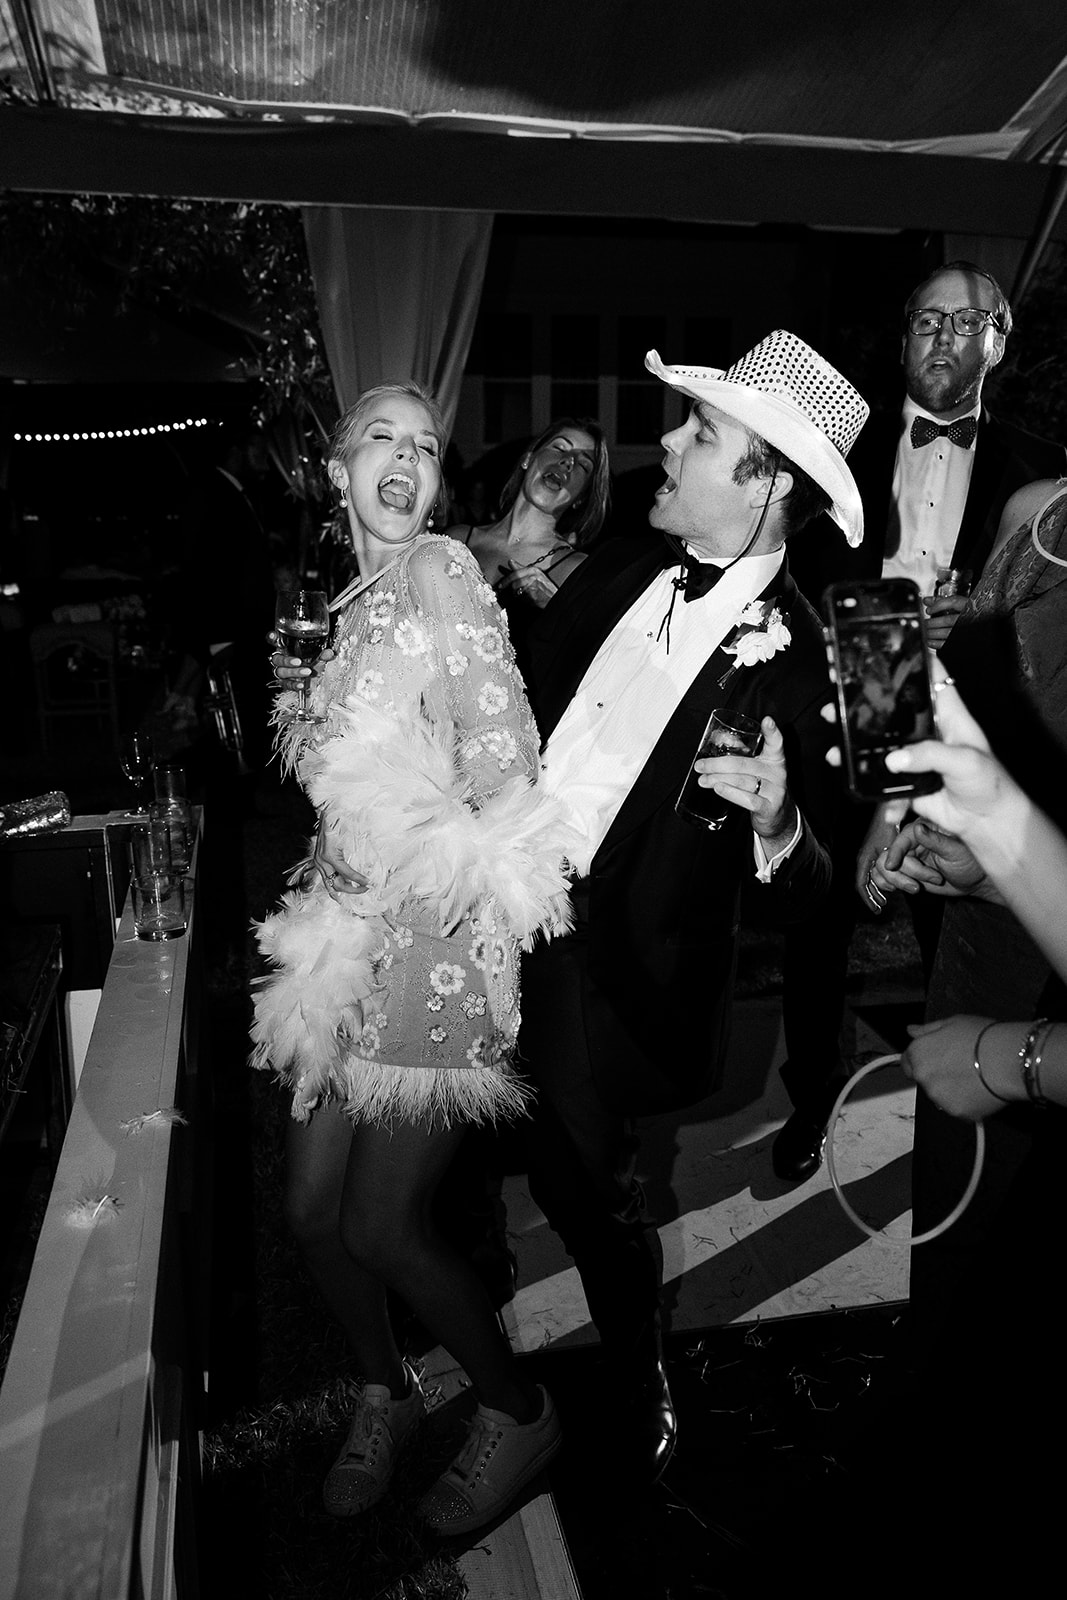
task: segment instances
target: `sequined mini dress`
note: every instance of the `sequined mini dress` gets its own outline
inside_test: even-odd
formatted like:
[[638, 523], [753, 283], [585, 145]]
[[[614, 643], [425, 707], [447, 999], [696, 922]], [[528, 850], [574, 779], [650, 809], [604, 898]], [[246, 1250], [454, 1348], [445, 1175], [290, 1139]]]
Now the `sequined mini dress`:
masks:
[[527, 1095], [513, 1060], [519, 1023], [518, 949], [569, 925], [567, 848], [574, 843], [557, 802], [537, 788], [538, 739], [501, 612], [470, 551], [447, 537], [422, 535], [354, 594], [338, 615], [331, 660], [313, 681], [308, 702], [325, 719], [315, 725], [288, 720], [296, 695], [280, 694], [276, 714], [282, 763], [296, 772], [340, 856], [369, 884], [364, 894], [331, 893], [317, 872], [309, 871], [258, 929], [259, 946], [271, 967], [255, 997], [253, 1065], [273, 1068], [293, 1090], [292, 1115], [301, 1122], [329, 1097], [361, 1121], [487, 1121], [519, 1112]]

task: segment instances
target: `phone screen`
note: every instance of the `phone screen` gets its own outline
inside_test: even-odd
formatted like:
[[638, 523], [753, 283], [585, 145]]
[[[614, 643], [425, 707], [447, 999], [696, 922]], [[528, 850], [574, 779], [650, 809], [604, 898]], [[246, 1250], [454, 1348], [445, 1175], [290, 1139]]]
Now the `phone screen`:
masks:
[[892, 774], [883, 761], [889, 750], [936, 735], [931, 686], [918, 590], [912, 582], [902, 579], [833, 587], [829, 592], [829, 611], [847, 775], [852, 792], [863, 798], [930, 791], [940, 785], [936, 774]]

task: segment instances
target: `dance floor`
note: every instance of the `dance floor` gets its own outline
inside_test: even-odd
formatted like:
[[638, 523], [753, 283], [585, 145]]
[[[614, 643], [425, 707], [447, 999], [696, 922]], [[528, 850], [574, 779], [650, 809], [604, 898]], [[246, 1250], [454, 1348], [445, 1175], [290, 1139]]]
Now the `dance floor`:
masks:
[[[642, 1125], [642, 1180], [652, 1213], [660, 1223], [669, 1325], [674, 1332], [906, 1300], [908, 1251], [864, 1235], [846, 1215], [834, 1195], [826, 1165], [806, 1184], [791, 1187], [775, 1178], [770, 1165], [770, 1142], [791, 1109], [776, 1070], [784, 1058], [778, 999], [753, 999], [737, 1003], [725, 1084], [714, 1100]], [[842, 1111], [835, 1140], [835, 1169], [853, 1209], [874, 1227], [905, 1238], [910, 1230], [910, 1162], [914, 1091], [894, 1066], [865, 1077]], [[595, 1341], [580, 1283], [561, 1245], [529, 1197], [523, 1176], [505, 1181], [508, 1225], [520, 1264], [519, 1292], [504, 1316], [515, 1347], [526, 1351], [570, 1348]], [[857, 1014], [856, 1054], [874, 1058], [900, 1048]]]
[[[515, 1594], [679, 1600], [765, 1594], [782, 1552], [766, 1542], [779, 1529], [788, 1548], [797, 1519], [813, 1530], [823, 1510], [853, 1493], [836, 1429], [892, 1369], [897, 1323], [907, 1297], [908, 1250], [860, 1231], [837, 1202], [825, 1164], [808, 1183], [790, 1187], [773, 1177], [769, 1145], [790, 1110], [777, 1070], [784, 1058], [778, 997], [738, 1001], [725, 1084], [713, 1102], [647, 1121], [642, 1130], [642, 1180], [662, 1243], [669, 1324], [668, 1365], [680, 1422], [680, 1449], [656, 1490], [622, 1500], [605, 1484], [589, 1397], [601, 1389], [596, 1340], [576, 1271], [530, 1197], [523, 1174], [504, 1182], [509, 1234], [519, 1262], [519, 1292], [503, 1314], [510, 1336], [553, 1390], [565, 1424], [566, 1446], [551, 1475], [552, 1492], [533, 1496], [515, 1518], [479, 1537], [458, 1559], [473, 1600]], [[899, 1239], [910, 1232], [909, 1190], [914, 1091], [894, 1064], [864, 1078], [842, 1112], [834, 1143], [836, 1172], [851, 1205], [871, 1226]], [[915, 991], [905, 987], [862, 995], [853, 1008], [857, 1062], [898, 1052], [921, 1008]], [[446, 1394], [462, 1381], [439, 1350], [428, 1357]], [[547, 1564], [537, 1588], [510, 1577], [531, 1559]], [[573, 1590], [564, 1581], [568, 1562], [573, 1564]]]

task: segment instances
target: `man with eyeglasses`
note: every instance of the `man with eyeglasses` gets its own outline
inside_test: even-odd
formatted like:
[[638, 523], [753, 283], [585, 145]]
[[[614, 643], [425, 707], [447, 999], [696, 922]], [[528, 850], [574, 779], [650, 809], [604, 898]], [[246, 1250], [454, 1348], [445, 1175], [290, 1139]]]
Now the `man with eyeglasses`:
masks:
[[[1006, 500], [1025, 483], [1064, 472], [1064, 450], [993, 417], [982, 401], [983, 381], [1002, 359], [1012, 325], [1011, 307], [995, 278], [970, 261], [949, 261], [917, 286], [905, 304], [901, 352], [906, 390], [902, 411], [874, 413], [849, 459], [864, 502], [866, 538], [858, 550], [838, 550], [825, 527], [813, 526], [791, 546], [790, 564], [800, 587], [818, 608], [826, 584], [843, 579], [894, 577], [912, 578], [924, 598], [930, 642], [940, 651], [967, 602], [965, 594], [936, 594], [938, 568], [964, 570], [975, 583], [992, 549]], [[820, 1167], [827, 1118], [846, 1075], [840, 1045], [849, 949], [857, 907], [856, 884], [869, 882], [869, 866], [892, 836], [873, 825], [863, 838], [870, 814], [846, 802], [836, 829], [833, 886], [816, 924], [799, 925], [786, 933], [783, 1020], [788, 1057], [781, 1074], [794, 1109], [771, 1147], [774, 1170], [786, 1182], [803, 1182]], [[940, 902], [922, 895], [912, 906], [925, 971], [929, 974], [940, 926]], [[880, 910], [885, 901], [867, 894], [869, 910]]]

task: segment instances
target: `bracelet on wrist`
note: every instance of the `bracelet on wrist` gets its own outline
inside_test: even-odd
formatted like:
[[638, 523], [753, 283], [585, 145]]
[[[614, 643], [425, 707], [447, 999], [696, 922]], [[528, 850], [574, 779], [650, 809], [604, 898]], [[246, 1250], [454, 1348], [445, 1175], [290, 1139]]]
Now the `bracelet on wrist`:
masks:
[[1038, 1018], [1030, 1025], [1019, 1051], [1022, 1078], [1027, 1098], [1035, 1106], [1047, 1108], [1048, 1102], [1041, 1093], [1039, 1073], [1041, 1054], [1052, 1025], [1048, 1018]]
[[1006, 1104], [1013, 1103], [1010, 1098], [1001, 1094], [990, 1085], [983, 1073], [980, 1060], [980, 1050], [983, 1039], [990, 1029], [997, 1024], [995, 1020], [987, 1023], [980, 1029], [976, 1039], [974, 1049], [973, 1068], [982, 1086], [993, 1098]]

